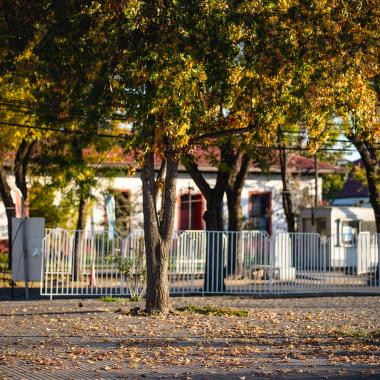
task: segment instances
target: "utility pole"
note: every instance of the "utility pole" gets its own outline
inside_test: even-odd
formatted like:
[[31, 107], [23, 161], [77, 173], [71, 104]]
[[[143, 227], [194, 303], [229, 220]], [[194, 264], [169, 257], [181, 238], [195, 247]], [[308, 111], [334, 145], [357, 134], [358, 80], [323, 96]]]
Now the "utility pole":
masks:
[[26, 300], [29, 300], [29, 266], [28, 259], [27, 238], [27, 227], [26, 220], [27, 222], [25, 200], [22, 196], [21, 200], [22, 204], [22, 218], [21, 222], [22, 234], [22, 244], [23, 248], [24, 266], [25, 291], [25, 296]]
[[315, 178], [315, 199], [314, 204], [317, 209], [318, 205], [318, 166], [317, 155], [317, 151], [314, 156], [314, 160]]
[[191, 191], [192, 189], [189, 182], [188, 187], [188, 210], [189, 216], [188, 220], [189, 222], [188, 229], [191, 230], [192, 222], [192, 218], [191, 211], [192, 213], [191, 200], [192, 202]]

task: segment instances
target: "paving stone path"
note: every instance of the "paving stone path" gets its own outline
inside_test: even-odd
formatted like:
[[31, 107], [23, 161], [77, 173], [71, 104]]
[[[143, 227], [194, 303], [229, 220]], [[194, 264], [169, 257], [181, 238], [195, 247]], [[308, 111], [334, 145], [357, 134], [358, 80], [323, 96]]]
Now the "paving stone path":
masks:
[[123, 302], [109, 302], [87, 299], [64, 300], [2, 301], [0, 307], [0, 379], [129, 379], [152, 378], [211, 379], [289, 378], [294, 379], [338, 378], [343, 379], [380, 378], [380, 297], [337, 297], [274, 299], [259, 299], [232, 297], [189, 297], [172, 299], [173, 310], [188, 305], [220, 307], [249, 311], [247, 316], [221, 315], [207, 315], [177, 311], [166, 317], [140, 315], [138, 309], [143, 307], [143, 303]]

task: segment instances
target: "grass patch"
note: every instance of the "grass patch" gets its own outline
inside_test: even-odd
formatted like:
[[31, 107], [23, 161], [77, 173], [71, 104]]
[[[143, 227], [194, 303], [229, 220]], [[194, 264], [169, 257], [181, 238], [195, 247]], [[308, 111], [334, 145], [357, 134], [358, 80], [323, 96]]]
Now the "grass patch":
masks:
[[249, 315], [247, 310], [227, 308], [210, 306], [203, 306], [189, 305], [183, 307], [177, 308], [178, 311], [205, 315], [210, 316], [227, 316], [246, 317]]
[[343, 330], [335, 330], [334, 333], [335, 336], [343, 338], [364, 339], [380, 339], [380, 329], [378, 329], [370, 331], [366, 331], [361, 329], [347, 329]]
[[355, 330], [352, 329], [348, 330], [335, 330], [334, 333], [337, 337], [348, 338], [366, 338], [368, 334], [366, 331], [362, 330]]
[[131, 301], [127, 298], [119, 298], [115, 297], [107, 296], [105, 297], [101, 297], [100, 300], [104, 302], [128, 302]]

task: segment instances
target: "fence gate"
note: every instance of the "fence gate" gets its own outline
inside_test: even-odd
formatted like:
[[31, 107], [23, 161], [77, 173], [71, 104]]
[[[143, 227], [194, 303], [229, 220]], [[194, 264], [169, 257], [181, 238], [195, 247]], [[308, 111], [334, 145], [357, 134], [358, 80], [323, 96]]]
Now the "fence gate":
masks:
[[[364, 232], [357, 236], [341, 234], [325, 238], [313, 233], [280, 233], [271, 237], [266, 232], [258, 231], [226, 232], [178, 231], [173, 236], [169, 260], [169, 284], [171, 294], [269, 294], [283, 294], [380, 293], [379, 274], [379, 236]], [[47, 231], [43, 241], [43, 256], [41, 276], [41, 295], [52, 296], [79, 296], [94, 295], [137, 296], [145, 291], [145, 259], [144, 236], [143, 231], [136, 231], [124, 238], [112, 232], [70, 231], [56, 229]]]

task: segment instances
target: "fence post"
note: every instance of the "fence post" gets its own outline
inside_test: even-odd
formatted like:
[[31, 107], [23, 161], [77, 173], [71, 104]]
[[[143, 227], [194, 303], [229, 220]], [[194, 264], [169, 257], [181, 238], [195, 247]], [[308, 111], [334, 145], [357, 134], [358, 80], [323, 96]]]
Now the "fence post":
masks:
[[45, 257], [46, 243], [47, 235], [45, 231], [45, 235], [42, 241], [41, 254], [41, 272], [40, 291], [40, 295], [43, 295], [45, 289], [44, 284], [45, 275], [44, 274], [44, 265]]
[[272, 293], [273, 291], [273, 286], [274, 268], [274, 253], [275, 255], [274, 249], [276, 236], [272, 236], [269, 241], [269, 286], [269, 292]]
[[326, 256], [327, 250], [327, 246], [328, 238], [327, 240], [324, 236], [320, 238], [322, 254], [322, 258], [323, 262], [322, 264], [323, 270], [323, 292], [325, 293], [327, 289], [326, 276], [327, 269], [326, 267], [327, 263]]

